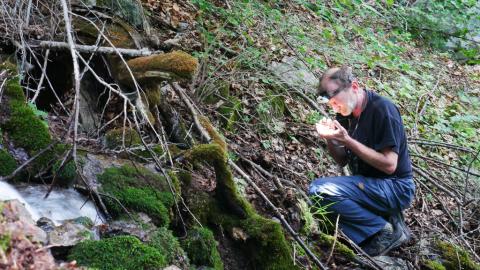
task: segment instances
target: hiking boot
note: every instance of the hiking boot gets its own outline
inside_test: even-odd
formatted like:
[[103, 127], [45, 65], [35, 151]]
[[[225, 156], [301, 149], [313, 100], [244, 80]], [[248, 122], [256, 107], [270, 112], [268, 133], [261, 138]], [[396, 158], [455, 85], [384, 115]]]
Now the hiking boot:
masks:
[[390, 215], [389, 221], [393, 226], [394, 230], [402, 230], [406, 237], [406, 242], [410, 240], [411, 238], [411, 232], [407, 225], [406, 225], [403, 213], [401, 212], [399, 212], [395, 214], [391, 216]]
[[366, 243], [361, 245], [362, 249], [370, 256], [374, 256], [385, 255], [391, 250], [398, 247], [407, 240], [407, 237], [403, 230], [395, 230], [393, 226], [388, 221], [383, 229], [376, 234]]

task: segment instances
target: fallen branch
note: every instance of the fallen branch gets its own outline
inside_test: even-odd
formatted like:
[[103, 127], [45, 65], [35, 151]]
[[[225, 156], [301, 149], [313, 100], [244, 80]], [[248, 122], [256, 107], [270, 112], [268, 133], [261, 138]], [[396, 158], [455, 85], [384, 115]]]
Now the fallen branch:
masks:
[[[93, 45], [86, 45], [74, 44], [74, 48], [79, 52], [84, 53], [91, 53], [112, 54], [116, 54], [120, 53], [120, 54], [132, 57], [148, 56], [154, 54], [162, 54], [164, 51], [153, 51], [145, 48], [141, 49], [135, 49], [117, 48], [100, 46], [100, 47]], [[38, 46], [43, 49], [58, 50], [65, 50], [69, 49], [69, 44], [64, 42], [50, 41], [41, 41]]]

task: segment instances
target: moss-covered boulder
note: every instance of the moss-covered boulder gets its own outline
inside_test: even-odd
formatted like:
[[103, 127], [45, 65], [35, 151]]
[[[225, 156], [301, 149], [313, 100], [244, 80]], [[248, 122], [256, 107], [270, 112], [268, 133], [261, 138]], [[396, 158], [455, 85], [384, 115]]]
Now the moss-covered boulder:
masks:
[[206, 228], [195, 227], [189, 231], [186, 239], [181, 242], [182, 246], [187, 253], [190, 259], [192, 264], [199, 266], [206, 266], [211, 267], [216, 270], [220, 270], [223, 269], [223, 264], [217, 249], [217, 243], [212, 232]]
[[92, 267], [96, 269], [107, 270], [117, 269], [134, 270], [142, 269], [147, 270], [156, 270], [166, 266], [166, 262], [165, 255], [161, 254], [157, 249], [144, 244], [134, 236], [119, 236], [98, 241], [84, 241], [75, 246], [71, 251], [68, 257], [69, 260], [76, 260], [79, 265], [84, 266]]
[[[34, 107], [26, 103], [26, 98], [20, 83], [13, 64], [9, 63], [3, 63], [1, 68], [5, 68], [8, 72], [8, 77], [5, 84], [2, 99], [2, 107], [0, 111], [0, 127], [2, 131], [7, 136], [1, 138], [8, 138], [8, 143], [3, 142], [3, 146], [15, 149], [22, 148], [30, 158], [51, 144], [52, 140], [49, 132], [47, 123], [39, 116], [42, 113]], [[29, 165], [26, 169], [30, 175], [35, 175], [43, 169], [47, 168], [49, 164], [55, 157], [55, 152], [52, 150], [46, 152]], [[11, 172], [13, 167], [12, 159], [8, 157], [5, 151], [1, 157], [6, 163], [3, 170]], [[21, 178], [27, 180], [27, 177]]]
[[174, 200], [173, 196], [169, 190], [168, 184], [165, 178], [149, 171], [141, 167], [135, 167], [126, 165], [119, 168], [109, 168], [102, 174], [97, 177], [101, 185], [100, 190], [116, 198], [118, 202], [112, 198], [105, 198], [105, 202], [110, 213], [114, 217], [119, 217], [126, 213], [119, 202], [128, 209], [148, 214], [156, 225], [163, 226], [167, 225], [170, 220], [170, 208], [174, 205]]
[[122, 148], [122, 146], [129, 147], [139, 145], [141, 144], [141, 140], [140, 136], [137, 131], [131, 128], [116, 128], [108, 131], [105, 135], [105, 146], [110, 149]]

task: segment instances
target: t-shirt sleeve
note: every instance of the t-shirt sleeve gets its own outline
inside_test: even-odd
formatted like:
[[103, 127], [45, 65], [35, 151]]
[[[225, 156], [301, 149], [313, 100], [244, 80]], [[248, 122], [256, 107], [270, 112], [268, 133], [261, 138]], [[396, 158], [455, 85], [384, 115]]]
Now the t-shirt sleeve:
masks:
[[375, 124], [375, 130], [374, 149], [379, 151], [390, 146], [394, 152], [398, 154], [400, 149], [400, 139], [402, 136], [402, 126], [401, 122], [400, 115], [388, 110], [380, 113], [379, 114]]

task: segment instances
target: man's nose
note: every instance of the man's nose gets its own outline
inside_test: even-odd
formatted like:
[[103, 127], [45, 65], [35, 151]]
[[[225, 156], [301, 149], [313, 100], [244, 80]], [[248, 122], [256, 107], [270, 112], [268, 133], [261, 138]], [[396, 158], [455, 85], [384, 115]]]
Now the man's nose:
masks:
[[329, 100], [329, 104], [332, 108], [334, 110], [338, 109], [338, 104], [333, 98]]

